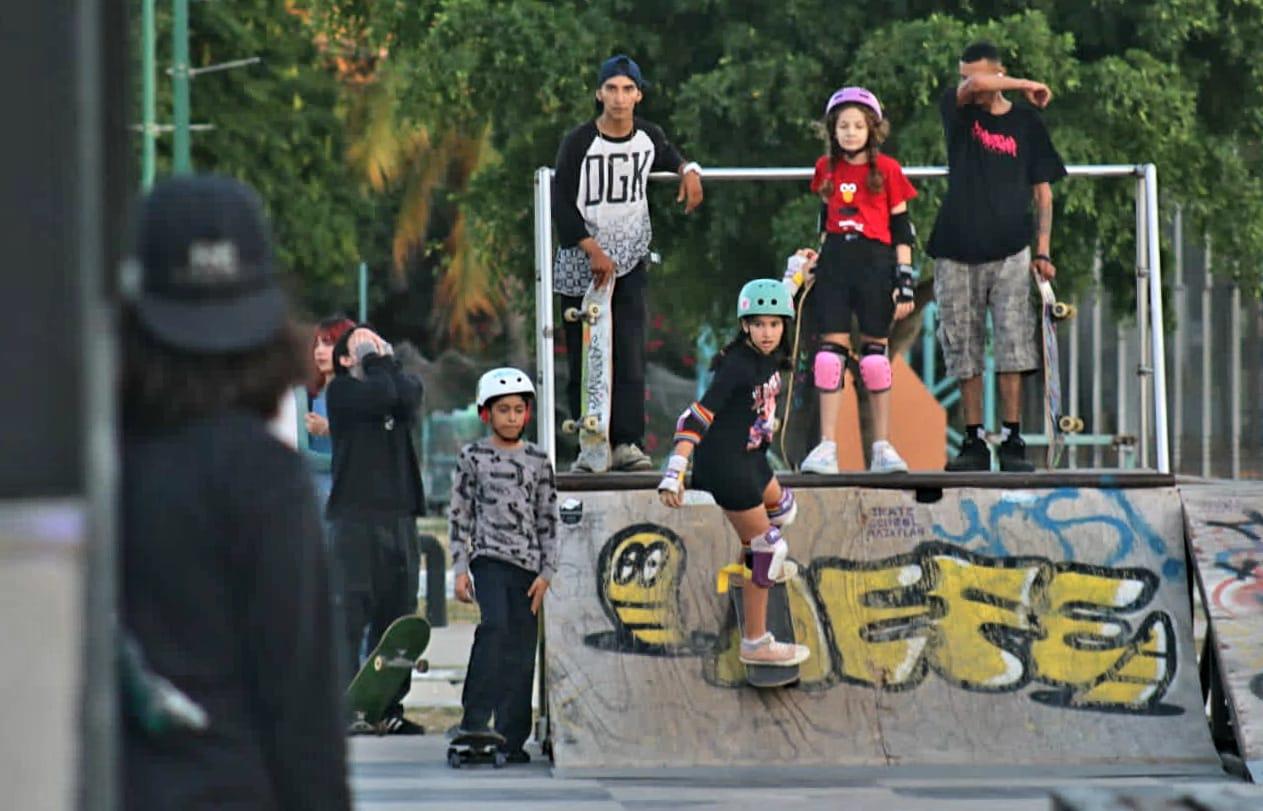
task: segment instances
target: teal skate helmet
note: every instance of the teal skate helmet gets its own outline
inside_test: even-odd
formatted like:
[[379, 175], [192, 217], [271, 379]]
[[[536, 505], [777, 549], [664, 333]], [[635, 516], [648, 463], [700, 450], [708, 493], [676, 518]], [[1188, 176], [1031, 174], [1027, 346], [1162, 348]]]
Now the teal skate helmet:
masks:
[[794, 309], [792, 299], [787, 289], [779, 279], [755, 279], [746, 283], [739, 293], [737, 307], [738, 318], [760, 315], [770, 315], [794, 318]]

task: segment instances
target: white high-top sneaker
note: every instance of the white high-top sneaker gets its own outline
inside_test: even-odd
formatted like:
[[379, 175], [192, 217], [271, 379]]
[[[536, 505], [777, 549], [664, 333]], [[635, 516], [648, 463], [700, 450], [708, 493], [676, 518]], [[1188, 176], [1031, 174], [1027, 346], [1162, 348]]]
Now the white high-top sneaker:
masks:
[[881, 440], [873, 443], [870, 467], [871, 472], [879, 473], [908, 472], [908, 466], [889, 441]]
[[803, 461], [800, 466], [800, 471], [804, 473], [827, 474], [838, 474], [836, 442], [824, 440], [814, 448]]

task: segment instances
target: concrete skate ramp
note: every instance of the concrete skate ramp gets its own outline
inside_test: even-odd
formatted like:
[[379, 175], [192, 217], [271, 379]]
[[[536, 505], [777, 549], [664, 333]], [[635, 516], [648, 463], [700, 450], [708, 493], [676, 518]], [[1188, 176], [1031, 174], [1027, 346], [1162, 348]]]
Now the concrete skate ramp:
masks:
[[1179, 486], [1185, 510], [1186, 531], [1193, 553], [1202, 600], [1208, 614], [1217, 668], [1221, 676], [1240, 753], [1255, 783], [1263, 779], [1263, 483], [1220, 481]]
[[561, 567], [548, 601], [546, 681], [556, 768], [566, 776], [767, 765], [868, 771], [892, 766], [960, 774], [962, 770], [1083, 774], [1221, 773], [1201, 706], [1191, 633], [1181, 505], [1174, 486], [1146, 489], [1045, 488], [1012, 490], [973, 488], [945, 489], [933, 504], [883, 482], [884, 490], [849, 487], [799, 488], [800, 516], [786, 534], [801, 571], [789, 594], [799, 639], [814, 650], [799, 687], [761, 692], [745, 686], [727, 596], [717, 593], [717, 572], [736, 558], [737, 539], [707, 495], [690, 492], [692, 504], [671, 512], [645, 489], [562, 492]]

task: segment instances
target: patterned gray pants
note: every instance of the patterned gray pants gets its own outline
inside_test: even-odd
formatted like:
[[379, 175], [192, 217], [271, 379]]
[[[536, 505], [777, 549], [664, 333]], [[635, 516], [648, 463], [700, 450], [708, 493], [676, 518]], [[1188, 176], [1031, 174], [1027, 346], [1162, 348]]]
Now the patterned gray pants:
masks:
[[970, 378], [983, 374], [986, 340], [986, 311], [991, 310], [993, 325], [993, 352], [997, 372], [1025, 372], [1038, 368], [1040, 360], [1036, 339], [1037, 317], [1030, 298], [1031, 279], [1029, 247], [1002, 260], [979, 264], [966, 264], [948, 259], [936, 259], [934, 287], [938, 308], [937, 338], [943, 349], [947, 374], [959, 378]]

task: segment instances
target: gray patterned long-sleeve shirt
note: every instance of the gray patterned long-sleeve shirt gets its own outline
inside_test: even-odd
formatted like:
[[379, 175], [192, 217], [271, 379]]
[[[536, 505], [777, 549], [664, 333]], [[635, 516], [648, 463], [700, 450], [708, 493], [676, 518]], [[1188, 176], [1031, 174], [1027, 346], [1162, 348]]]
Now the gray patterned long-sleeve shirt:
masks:
[[539, 574], [551, 583], [555, 575], [557, 563], [557, 498], [553, 468], [547, 455], [531, 443], [525, 442], [517, 449], [498, 448], [487, 438], [465, 446], [460, 452], [455, 470], [449, 512], [449, 533], [454, 573], [466, 573], [471, 560], [483, 556], [502, 560]]

